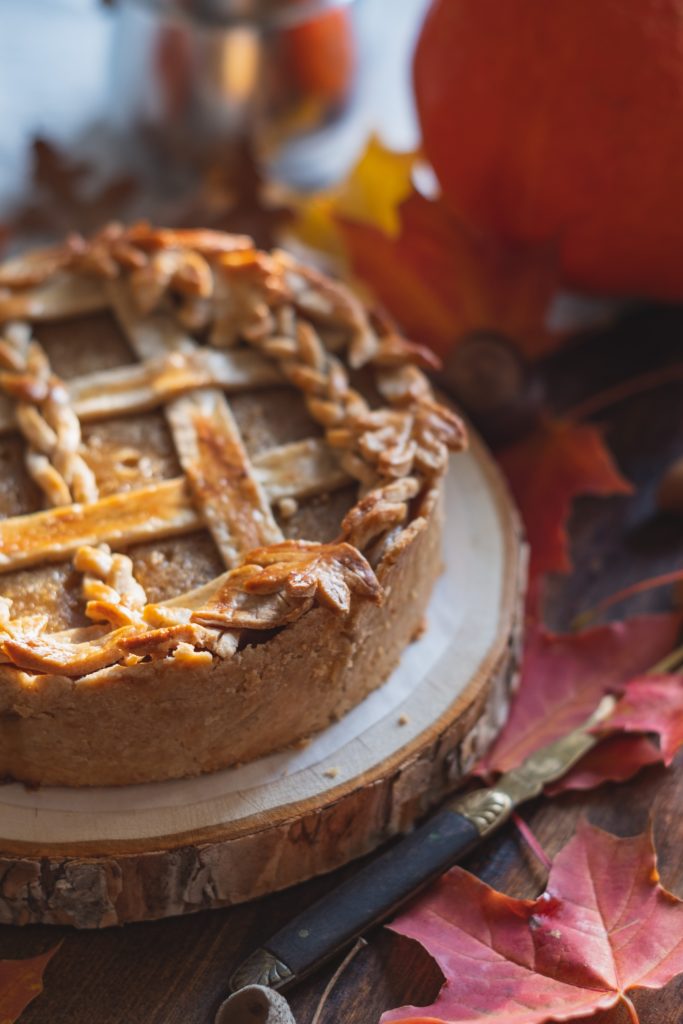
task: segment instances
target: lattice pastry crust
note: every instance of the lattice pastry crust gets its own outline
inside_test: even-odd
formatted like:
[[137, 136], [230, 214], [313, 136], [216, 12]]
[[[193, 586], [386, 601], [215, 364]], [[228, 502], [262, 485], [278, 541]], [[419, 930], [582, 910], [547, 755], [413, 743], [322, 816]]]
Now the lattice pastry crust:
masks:
[[[385, 678], [419, 624], [439, 564], [440, 488], [449, 453], [466, 445], [464, 426], [452, 411], [437, 402], [420, 367], [434, 366], [432, 353], [405, 340], [379, 318], [370, 316], [350, 291], [281, 251], [259, 253], [248, 238], [206, 231], [169, 231], [143, 225], [107, 227], [92, 239], [72, 238], [58, 248], [31, 253], [0, 266], [0, 433], [20, 432], [26, 469], [42, 495], [43, 509], [0, 520], [0, 573], [69, 560], [82, 579], [83, 612], [93, 625], [54, 633], [41, 609], [13, 618], [10, 600], [0, 597], [0, 774], [42, 783], [119, 784], [193, 774], [245, 760], [303, 738], [352, 706]], [[80, 425], [151, 411], [163, 410], [183, 474], [103, 497], [83, 449]], [[197, 589], [157, 602], [149, 600], [127, 551], [136, 544], [175, 537], [203, 528], [209, 531], [226, 571]], [[111, 311], [139, 362], [60, 380], [40, 342], [41, 323], [73, 318], [103, 310]], [[276, 385], [298, 392], [320, 434], [249, 456], [227, 396]], [[331, 543], [285, 538], [281, 525], [312, 495], [327, 495], [355, 481], [359, 493]]]

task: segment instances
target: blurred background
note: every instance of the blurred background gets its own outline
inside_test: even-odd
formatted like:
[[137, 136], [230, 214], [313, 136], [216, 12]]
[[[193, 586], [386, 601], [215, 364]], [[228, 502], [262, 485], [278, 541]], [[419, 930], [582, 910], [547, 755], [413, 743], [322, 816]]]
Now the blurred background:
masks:
[[[427, 0], [290, 0], [42, 0], [2, 0], [0, 42], [0, 211], [15, 206], [35, 171], [34, 139], [39, 138], [69, 155], [69, 164], [78, 159], [92, 162], [90, 184], [130, 174], [156, 192], [158, 204], [188, 194], [201, 177], [225, 175], [246, 151], [281, 181], [305, 187], [318, 186], [342, 175], [358, 154], [371, 130], [380, 126], [384, 142], [397, 149], [410, 148], [417, 138], [409, 69], [415, 39]], [[171, 215], [165, 208], [148, 212]]]

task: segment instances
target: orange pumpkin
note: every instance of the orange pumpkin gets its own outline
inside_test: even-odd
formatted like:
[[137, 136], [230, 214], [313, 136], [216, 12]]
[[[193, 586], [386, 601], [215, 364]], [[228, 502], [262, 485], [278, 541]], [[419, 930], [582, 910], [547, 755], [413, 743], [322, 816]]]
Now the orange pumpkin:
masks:
[[413, 64], [416, 98], [426, 153], [433, 165], [449, 205], [473, 229], [518, 243], [557, 242], [564, 281], [573, 286], [608, 293], [632, 293], [672, 299], [683, 298], [683, 0], [435, 0], [424, 23]]
[[350, 11], [345, 8], [323, 12], [281, 33], [281, 41], [288, 71], [293, 81], [304, 94], [308, 94], [330, 103], [342, 103], [347, 97], [351, 89], [356, 65], [356, 47]]

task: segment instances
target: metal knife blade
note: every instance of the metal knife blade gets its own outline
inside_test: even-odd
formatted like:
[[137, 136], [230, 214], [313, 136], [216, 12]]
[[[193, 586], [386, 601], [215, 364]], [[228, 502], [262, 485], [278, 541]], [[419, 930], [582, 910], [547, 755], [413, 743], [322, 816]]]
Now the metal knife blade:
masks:
[[520, 804], [540, 794], [545, 785], [559, 779], [597, 743], [600, 737], [591, 731], [612, 712], [615, 698], [605, 697], [590, 717], [575, 729], [532, 754], [517, 768], [503, 775], [493, 787], [476, 790], [451, 800], [439, 811], [413, 832], [299, 915], [244, 961], [230, 977], [230, 990], [234, 992], [249, 985], [262, 985], [281, 989], [299, 980], [349, 945], [364, 932], [390, 915], [406, 900], [472, 850], [486, 836], [500, 827]]

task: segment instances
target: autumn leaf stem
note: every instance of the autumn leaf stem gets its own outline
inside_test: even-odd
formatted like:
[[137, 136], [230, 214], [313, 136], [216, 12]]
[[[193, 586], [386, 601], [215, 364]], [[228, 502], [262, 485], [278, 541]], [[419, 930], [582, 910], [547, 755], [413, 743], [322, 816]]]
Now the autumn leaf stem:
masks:
[[552, 862], [529, 826], [516, 811], [512, 814], [511, 819], [517, 828], [520, 834], [536, 858], [543, 866], [547, 872], [550, 872]]
[[574, 420], [583, 420], [627, 399], [669, 383], [683, 379], [683, 364], [679, 363], [637, 376], [589, 397], [563, 413], [563, 417]]
[[669, 673], [683, 666], [683, 645], [680, 645], [653, 666], [647, 673], [651, 675]]
[[622, 993], [620, 996], [620, 1001], [626, 1008], [630, 1018], [631, 1024], [640, 1024], [640, 1020], [636, 1009], [630, 998], [626, 995]]
[[331, 993], [342, 975], [359, 951], [367, 945], [366, 940], [361, 937], [357, 940], [355, 944], [343, 960], [330, 979], [323, 992], [318, 1003], [310, 1024], [319, 1024], [325, 1007]]
[[572, 627], [576, 630], [582, 629], [589, 625], [605, 610], [629, 597], [683, 580], [683, 569], [678, 569], [671, 572], [640, 581], [610, 595], [599, 602], [594, 606], [576, 616], [572, 623]]

